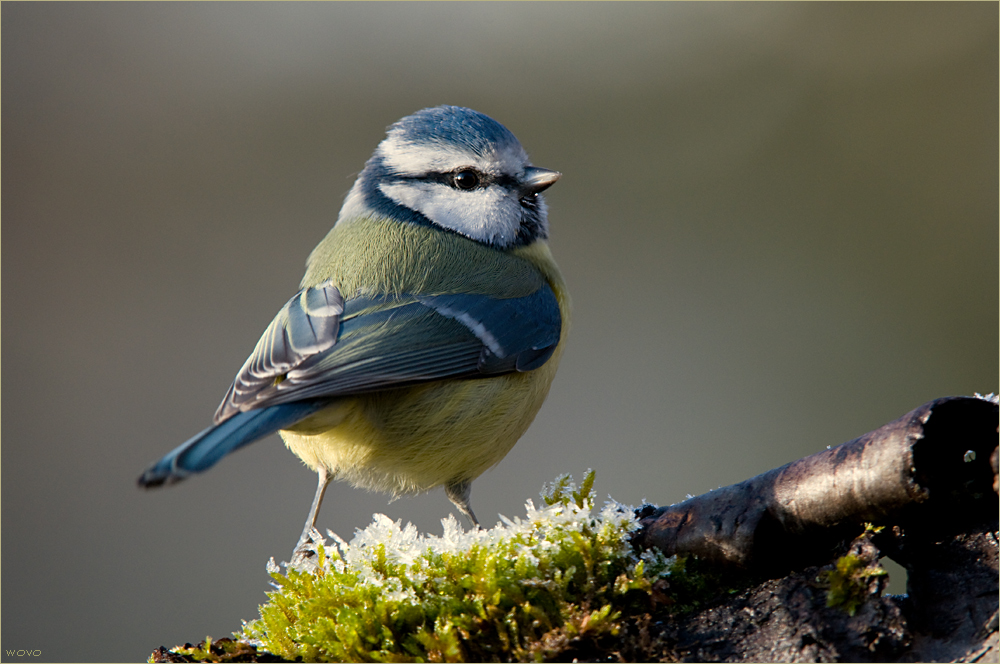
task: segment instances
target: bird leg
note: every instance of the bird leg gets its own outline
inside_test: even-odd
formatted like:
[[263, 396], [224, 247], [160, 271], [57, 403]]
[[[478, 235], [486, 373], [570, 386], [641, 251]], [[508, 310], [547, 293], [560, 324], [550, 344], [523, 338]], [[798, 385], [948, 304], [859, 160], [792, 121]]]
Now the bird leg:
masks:
[[450, 483], [445, 486], [445, 491], [448, 498], [469, 521], [474, 529], [479, 529], [480, 525], [473, 512], [470, 504], [471, 488], [472, 480], [458, 480]]
[[315, 528], [315, 523], [327, 486], [332, 478], [324, 465], [320, 464], [317, 469], [318, 479], [317, 489], [308, 515], [305, 523], [303, 531], [292, 555], [292, 564], [301, 564], [310, 558], [315, 554], [307, 546], [314, 541], [312, 533]]

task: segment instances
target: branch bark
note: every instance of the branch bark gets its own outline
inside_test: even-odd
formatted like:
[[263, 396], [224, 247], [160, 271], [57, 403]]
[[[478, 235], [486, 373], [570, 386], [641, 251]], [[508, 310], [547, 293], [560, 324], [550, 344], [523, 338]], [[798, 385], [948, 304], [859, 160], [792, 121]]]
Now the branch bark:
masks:
[[836, 542], [853, 539], [864, 522], [933, 527], [940, 520], [943, 526], [984, 516], [984, 510], [996, 518], [994, 454], [997, 448], [997, 404], [980, 398], [948, 397], [926, 403], [893, 422], [856, 439], [741, 482], [665, 507], [644, 506], [640, 513], [642, 529], [633, 541], [638, 547], [657, 547], [667, 554], [692, 554], [724, 566], [770, 572], [824, 558]]
[[[689, 554], [723, 567], [765, 580], [734, 597], [724, 598], [696, 615], [660, 621], [654, 648], [646, 656], [706, 661], [997, 661], [998, 559], [997, 449], [998, 413], [996, 402], [977, 398], [951, 397], [935, 400], [864, 436], [728, 487], [724, 487], [668, 507], [643, 506], [639, 512], [642, 527], [632, 541], [638, 547], [657, 547], [668, 554]], [[872, 577], [861, 609], [855, 616], [826, 606], [826, 593], [817, 581], [848, 549], [869, 565], [886, 555], [908, 569], [906, 596], [882, 596], [886, 577]], [[867, 523], [884, 526], [881, 532], [856, 538]]]

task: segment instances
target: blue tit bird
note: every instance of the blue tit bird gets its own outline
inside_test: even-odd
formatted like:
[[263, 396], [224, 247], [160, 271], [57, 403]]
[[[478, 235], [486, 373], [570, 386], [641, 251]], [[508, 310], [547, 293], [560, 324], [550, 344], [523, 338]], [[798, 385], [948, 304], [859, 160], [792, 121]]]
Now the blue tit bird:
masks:
[[560, 179], [561, 173], [533, 166], [515, 135], [494, 119], [465, 107], [441, 106], [422, 110], [391, 125], [346, 197], [335, 225], [309, 256], [300, 290], [279, 310], [236, 377], [207, 428], [153, 464], [137, 481], [145, 488], [173, 482], [209, 468], [227, 454], [277, 431], [293, 453], [318, 474], [317, 490], [293, 557], [306, 555], [323, 495], [331, 479], [399, 496], [443, 486], [447, 496], [475, 528], [479, 525], [470, 504], [471, 481], [502, 460], [533, 420], [549, 390], [562, 353], [570, 319], [570, 299], [548, 245], [547, 207], [540, 193]]

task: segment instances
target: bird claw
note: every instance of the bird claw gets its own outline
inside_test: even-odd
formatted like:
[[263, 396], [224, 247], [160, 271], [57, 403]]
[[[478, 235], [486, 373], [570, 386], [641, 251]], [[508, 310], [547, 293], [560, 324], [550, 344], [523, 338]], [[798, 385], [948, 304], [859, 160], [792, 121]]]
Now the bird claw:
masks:
[[326, 541], [317, 529], [313, 528], [308, 532], [303, 534], [295, 548], [288, 566], [294, 568], [304, 571], [315, 571], [318, 567], [318, 547]]

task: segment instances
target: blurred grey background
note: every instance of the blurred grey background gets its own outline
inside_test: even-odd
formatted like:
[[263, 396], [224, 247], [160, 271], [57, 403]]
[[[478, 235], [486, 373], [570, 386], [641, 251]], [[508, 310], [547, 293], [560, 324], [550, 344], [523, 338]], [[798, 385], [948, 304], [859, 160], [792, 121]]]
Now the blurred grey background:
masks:
[[[333, 223], [346, 191], [391, 122], [423, 107], [445, 103], [474, 107], [509, 126], [539, 165], [565, 173], [548, 194], [553, 248], [576, 301], [572, 333], [547, 405], [512, 454], [474, 484], [473, 503], [484, 522], [523, 513], [523, 503], [559, 473], [597, 469], [597, 492], [630, 504], [671, 502], [737, 481], [865, 433], [936, 397], [998, 389], [998, 4], [451, 4], [43, 4], [5, 2], [2, 7], [3, 386], [7, 394], [2, 421], [2, 649], [41, 649], [40, 661], [142, 660], [157, 646], [230, 635], [265, 600], [267, 559], [288, 559], [313, 494], [314, 476], [273, 437], [229, 457], [210, 472], [174, 487], [143, 493], [133, 483], [147, 464], [207, 425], [226, 388], [273, 314], [297, 288], [306, 256]], [[330, 489], [319, 524], [348, 538], [380, 511], [436, 534], [451, 507], [441, 491], [395, 502], [339, 484]]]

